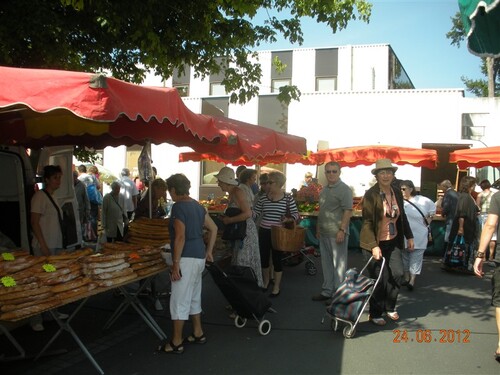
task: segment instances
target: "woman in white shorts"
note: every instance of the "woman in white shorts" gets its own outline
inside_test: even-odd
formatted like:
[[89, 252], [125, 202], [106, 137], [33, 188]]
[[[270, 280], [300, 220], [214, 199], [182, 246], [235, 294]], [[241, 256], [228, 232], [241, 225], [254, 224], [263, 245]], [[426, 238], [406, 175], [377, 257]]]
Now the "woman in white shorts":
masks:
[[[182, 174], [175, 174], [167, 179], [168, 192], [175, 203], [172, 207], [169, 225], [173, 264], [171, 272], [171, 281], [170, 312], [173, 323], [173, 330], [172, 339], [159, 349], [167, 353], [182, 354], [184, 350], [183, 343], [204, 344], [207, 340], [201, 324], [201, 303], [202, 275], [205, 265], [205, 260], [213, 261], [212, 253], [216, 238], [217, 227], [204, 208], [195, 200], [189, 197], [190, 181]], [[184, 323], [190, 316], [193, 326], [193, 333], [184, 339], [183, 334]], [[204, 227], [208, 232], [208, 243], [205, 247], [203, 234]]]

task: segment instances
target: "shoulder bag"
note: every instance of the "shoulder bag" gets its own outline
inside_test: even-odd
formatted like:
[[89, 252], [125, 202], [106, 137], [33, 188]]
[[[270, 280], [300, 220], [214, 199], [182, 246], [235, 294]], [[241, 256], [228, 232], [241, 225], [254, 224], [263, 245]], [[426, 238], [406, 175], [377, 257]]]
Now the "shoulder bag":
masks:
[[[246, 228], [247, 230], [246, 220], [242, 221], [233, 223], [225, 225], [225, 227], [222, 236], [223, 240], [233, 241], [238, 240], [243, 240], [246, 236]], [[238, 215], [242, 212], [241, 209], [234, 207], [229, 207], [225, 210], [224, 214], [229, 217], [233, 217]]]

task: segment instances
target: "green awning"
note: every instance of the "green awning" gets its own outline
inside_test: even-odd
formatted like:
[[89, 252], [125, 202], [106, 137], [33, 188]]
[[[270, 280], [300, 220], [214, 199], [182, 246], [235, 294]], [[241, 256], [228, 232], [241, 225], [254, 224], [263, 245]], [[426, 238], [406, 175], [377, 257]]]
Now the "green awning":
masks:
[[458, 1], [464, 27], [467, 37], [467, 45], [470, 52], [475, 55], [482, 57], [500, 57], [500, 0], [460, 0]]

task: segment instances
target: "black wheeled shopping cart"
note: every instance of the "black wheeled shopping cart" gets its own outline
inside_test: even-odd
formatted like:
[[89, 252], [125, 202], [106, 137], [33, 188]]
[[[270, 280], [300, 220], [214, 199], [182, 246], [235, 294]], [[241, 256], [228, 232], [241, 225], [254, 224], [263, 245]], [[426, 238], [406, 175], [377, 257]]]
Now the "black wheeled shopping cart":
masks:
[[271, 302], [259, 286], [253, 270], [249, 267], [237, 266], [229, 266], [223, 270], [216, 263], [207, 263], [207, 268], [212, 277], [226, 299], [236, 314], [234, 321], [236, 327], [243, 328], [246, 324], [248, 319], [254, 319], [258, 324], [258, 332], [264, 336], [270, 333], [271, 329], [271, 324], [269, 320], [263, 319], [266, 312], [271, 311]]
[[337, 331], [339, 322], [345, 323], [343, 334], [345, 338], [353, 338], [356, 332], [356, 328], [361, 316], [369, 302], [374, 291], [382, 276], [382, 272], [385, 266], [385, 258], [382, 258], [381, 268], [377, 279], [373, 279], [363, 274], [367, 268], [371, 261], [375, 261], [372, 255], [361, 271], [355, 268], [352, 268], [346, 271], [346, 275], [344, 280], [335, 293], [332, 298], [332, 302], [326, 311], [326, 315], [331, 318], [332, 330]]

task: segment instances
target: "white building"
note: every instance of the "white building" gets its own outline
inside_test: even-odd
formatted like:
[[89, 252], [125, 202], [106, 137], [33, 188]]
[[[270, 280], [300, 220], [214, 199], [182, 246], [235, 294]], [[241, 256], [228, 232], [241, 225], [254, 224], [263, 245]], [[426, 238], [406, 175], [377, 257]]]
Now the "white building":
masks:
[[[214, 75], [204, 79], [196, 78], [192, 69], [178, 79], [177, 71], [167, 82], [155, 81], [153, 77], [146, 83], [177, 87], [187, 105], [193, 112], [209, 114], [222, 112], [227, 117], [305, 137], [309, 150], [376, 144], [438, 149], [440, 165], [436, 170], [406, 166], [400, 167], [396, 177], [411, 180], [431, 197], [435, 191], [435, 184], [446, 178], [454, 180], [456, 176], [456, 166], [447, 164], [449, 152], [458, 148], [491, 146], [498, 145], [500, 126], [500, 98], [466, 98], [462, 88], [415, 89], [412, 83], [391, 47], [386, 44], [333, 47], [329, 48], [308, 48], [258, 52], [258, 59], [263, 71], [259, 95], [244, 105], [231, 104], [221, 84], [222, 77]], [[194, 198], [205, 198], [207, 192], [221, 193], [216, 185], [195, 187], [200, 184], [201, 177], [221, 167], [212, 163], [178, 163], [178, 153], [184, 150], [169, 145], [153, 146], [153, 162], [162, 178], [177, 172], [185, 173], [194, 185], [191, 194]], [[354, 188], [356, 195], [362, 195], [372, 178], [369, 167], [343, 168], [343, 180]], [[133, 168], [134, 156], [124, 148], [105, 150], [104, 163], [108, 168], [119, 171], [124, 165]], [[304, 175], [311, 167], [296, 164], [276, 167], [285, 171], [287, 178], [287, 191], [298, 187]], [[276, 98], [279, 87], [288, 84], [296, 85], [302, 94], [300, 99], [285, 107]], [[279, 74], [272, 64], [277, 57], [287, 67]]]

